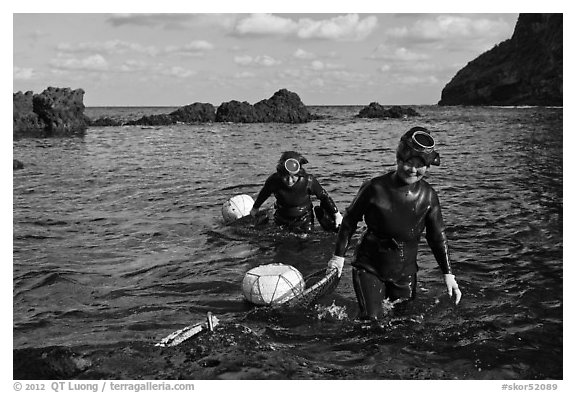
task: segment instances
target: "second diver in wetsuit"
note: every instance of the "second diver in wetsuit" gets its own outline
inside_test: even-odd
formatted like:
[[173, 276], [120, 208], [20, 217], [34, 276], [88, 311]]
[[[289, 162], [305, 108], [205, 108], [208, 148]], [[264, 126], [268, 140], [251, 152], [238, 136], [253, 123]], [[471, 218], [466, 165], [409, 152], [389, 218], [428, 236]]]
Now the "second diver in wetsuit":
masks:
[[265, 182], [255, 201], [250, 214], [256, 216], [262, 204], [273, 194], [276, 199], [275, 205], [274, 220], [276, 224], [293, 232], [310, 232], [314, 224], [314, 215], [311, 195], [315, 195], [321, 202], [321, 206], [334, 217], [336, 226], [340, 225], [342, 218], [333, 200], [313, 175], [307, 173], [302, 166], [309, 161], [299, 153], [294, 151], [287, 151], [282, 154], [276, 168], [276, 172], [270, 175]]
[[460, 301], [461, 295], [451, 267], [448, 250], [448, 245], [439, 200], [436, 192], [423, 178], [430, 165], [440, 165], [439, 155], [435, 150], [435, 142], [428, 130], [422, 127], [414, 127], [402, 136], [396, 152], [397, 164], [396, 170], [369, 180], [363, 184], [345, 214], [339, 230], [334, 255], [328, 263], [329, 269], [336, 268], [341, 276], [346, 249], [359, 221], [363, 219], [367, 227], [357, 247], [352, 265], [353, 284], [360, 310], [360, 319], [375, 319], [381, 316], [383, 312], [382, 304], [385, 298], [391, 301], [413, 299], [416, 291], [417, 258], [418, 246], [421, 234], [426, 230], [426, 239], [443, 274], [449, 296], [454, 295], [456, 304]]

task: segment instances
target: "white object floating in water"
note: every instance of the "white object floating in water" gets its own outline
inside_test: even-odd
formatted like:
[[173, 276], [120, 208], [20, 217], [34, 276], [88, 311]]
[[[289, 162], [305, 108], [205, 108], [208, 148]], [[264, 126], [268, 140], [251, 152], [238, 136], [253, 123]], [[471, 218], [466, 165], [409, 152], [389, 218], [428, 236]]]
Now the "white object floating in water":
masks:
[[199, 323], [185, 327], [174, 332], [162, 339], [159, 343], [155, 344], [155, 346], [166, 347], [170, 347], [175, 346], [196, 335], [204, 331], [213, 331], [215, 326], [219, 324], [218, 318], [214, 316], [211, 312], [207, 312], [207, 322]]
[[282, 264], [269, 264], [256, 267], [248, 271], [243, 278], [242, 289], [244, 297], [250, 302], [257, 305], [274, 305], [283, 303], [302, 293], [305, 288], [305, 282], [303, 276], [298, 270], [291, 266]]
[[244, 194], [240, 194], [232, 197], [223, 204], [222, 209], [222, 214], [224, 219], [226, 223], [230, 223], [242, 217], [249, 215], [252, 208], [254, 204], [254, 200], [251, 196]]

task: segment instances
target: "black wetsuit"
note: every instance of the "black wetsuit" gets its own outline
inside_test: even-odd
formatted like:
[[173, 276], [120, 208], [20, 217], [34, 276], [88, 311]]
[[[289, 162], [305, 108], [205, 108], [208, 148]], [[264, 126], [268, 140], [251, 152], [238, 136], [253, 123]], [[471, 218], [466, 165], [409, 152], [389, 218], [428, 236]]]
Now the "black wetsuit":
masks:
[[339, 231], [335, 254], [343, 257], [359, 221], [364, 219], [367, 229], [358, 245], [353, 263], [353, 281], [362, 316], [377, 317], [384, 299], [395, 300], [403, 298], [413, 298], [415, 294], [416, 282], [418, 244], [422, 233], [426, 229], [426, 239], [443, 273], [451, 273], [447, 242], [439, 201], [435, 190], [424, 180], [408, 185], [398, 179], [393, 171], [364, 183], [345, 214]]
[[304, 173], [300, 176], [298, 180], [292, 187], [288, 187], [282, 179], [282, 175], [276, 172], [268, 177], [254, 204], [254, 208], [259, 208], [270, 195], [274, 194], [276, 199], [274, 219], [277, 224], [290, 230], [298, 232], [308, 232], [312, 230], [314, 220], [313, 207], [310, 195], [314, 195], [327, 206], [331, 209], [333, 214], [338, 211], [336, 205], [314, 176]]

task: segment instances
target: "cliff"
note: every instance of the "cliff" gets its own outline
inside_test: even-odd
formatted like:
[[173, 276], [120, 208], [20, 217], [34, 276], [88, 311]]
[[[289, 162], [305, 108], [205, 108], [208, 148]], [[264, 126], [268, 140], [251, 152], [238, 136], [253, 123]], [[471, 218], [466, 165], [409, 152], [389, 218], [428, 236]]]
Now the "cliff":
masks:
[[459, 71], [443, 90], [438, 105], [497, 105], [501, 106], [512, 105], [563, 106], [563, 14], [520, 14], [512, 37], [472, 61]]

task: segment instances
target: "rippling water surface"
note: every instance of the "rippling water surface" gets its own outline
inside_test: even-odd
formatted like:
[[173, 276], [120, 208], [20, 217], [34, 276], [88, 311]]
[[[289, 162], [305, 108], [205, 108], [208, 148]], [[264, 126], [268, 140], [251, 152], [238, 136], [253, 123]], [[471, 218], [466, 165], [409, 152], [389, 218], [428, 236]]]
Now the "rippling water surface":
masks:
[[[19, 377], [138, 379], [142, 378], [409, 379], [557, 379], [563, 378], [562, 157], [562, 108], [449, 108], [415, 107], [423, 116], [404, 120], [355, 119], [360, 107], [314, 107], [311, 111], [326, 117], [306, 124], [210, 124], [161, 127], [124, 127], [90, 128], [82, 139], [27, 139], [14, 141], [13, 153], [26, 167], [13, 173], [13, 325], [14, 365]], [[279, 313], [253, 308], [243, 301], [240, 284], [246, 270], [265, 263], [290, 263], [306, 274], [324, 267], [333, 250], [335, 236], [318, 230], [305, 239], [269, 230], [226, 227], [219, 212], [225, 199], [242, 192], [255, 196], [283, 150], [299, 150], [309, 159], [308, 171], [317, 176], [342, 211], [349, 204], [363, 181], [394, 168], [396, 143], [403, 132], [414, 125], [426, 125], [436, 137], [443, 165], [431, 169], [427, 179], [439, 192], [457, 278], [464, 295], [458, 308], [448, 302], [440, 273], [426, 244], [421, 245], [418, 298], [404, 309], [390, 309], [389, 318], [368, 327], [354, 320], [357, 309], [348, 262], [337, 290], [307, 312]], [[160, 349], [152, 345], [173, 331], [202, 320], [209, 310], [221, 319], [221, 330], [189, 341], [182, 349]], [[137, 109], [87, 108], [89, 117], [134, 115]], [[347, 255], [354, 252], [359, 230]]]

